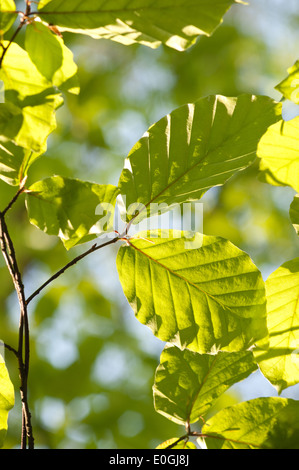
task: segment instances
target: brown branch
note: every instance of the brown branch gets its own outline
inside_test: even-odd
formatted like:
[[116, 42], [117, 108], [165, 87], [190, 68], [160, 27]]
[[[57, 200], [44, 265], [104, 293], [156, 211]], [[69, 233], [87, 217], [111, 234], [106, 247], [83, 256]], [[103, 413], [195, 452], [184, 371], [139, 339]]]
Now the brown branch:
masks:
[[27, 388], [28, 390], [28, 376], [29, 370], [30, 348], [29, 326], [26, 301], [24, 287], [21, 274], [18, 265], [15, 250], [6, 223], [4, 214], [0, 212], [0, 244], [1, 250], [10, 274], [18, 297], [20, 309], [19, 338], [19, 343], [18, 350], [16, 351], [18, 359], [21, 385], [20, 389], [22, 404], [22, 440], [21, 445], [22, 449], [27, 449], [27, 439], [29, 448], [30, 449], [34, 449], [34, 441], [31, 420], [31, 415], [29, 410]]
[[21, 183], [20, 188], [16, 194], [5, 209], [1, 212], [0, 211], [0, 215], [5, 216], [6, 214], [12, 207], [16, 202], [21, 194], [25, 191], [25, 185], [27, 178], [27, 176]]

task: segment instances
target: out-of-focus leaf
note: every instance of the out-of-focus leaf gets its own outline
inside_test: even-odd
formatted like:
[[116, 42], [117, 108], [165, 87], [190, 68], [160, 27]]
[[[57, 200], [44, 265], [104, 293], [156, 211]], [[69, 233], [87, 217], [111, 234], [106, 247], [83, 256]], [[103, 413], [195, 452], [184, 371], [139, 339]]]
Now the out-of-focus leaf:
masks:
[[100, 185], [93, 183], [68, 178], [64, 178], [60, 176], [55, 176], [33, 184], [29, 189], [27, 195], [26, 202], [29, 218], [31, 223], [49, 235], [54, 235], [60, 237], [66, 248], [69, 249], [78, 244], [84, 243], [97, 237], [101, 234], [105, 232], [113, 229], [114, 210], [116, 198], [118, 193], [117, 188], [111, 185]]
[[259, 142], [257, 155], [261, 159], [260, 164], [261, 178], [269, 184], [281, 186], [287, 185], [299, 192], [299, 116], [289, 121], [280, 121], [270, 127]]
[[224, 409], [219, 412], [206, 422], [202, 429], [202, 434], [206, 436], [205, 440], [207, 445], [208, 449], [299, 449], [299, 402], [291, 399], [282, 398], [262, 397], [235, 405]]
[[18, 14], [14, 13], [16, 10], [16, 6], [14, 0], [0, 0], [0, 35], [3, 35], [6, 31], [10, 29], [10, 28], [14, 22]]
[[[126, 161], [119, 183], [120, 192], [125, 199], [127, 221], [134, 217], [129, 210], [139, 204], [141, 208], [139, 217], [156, 214], [158, 210], [165, 211], [170, 209], [171, 205], [199, 199], [212, 187], [222, 185], [237, 172], [249, 166], [255, 160], [258, 142], [269, 126], [281, 118], [281, 105], [266, 97], [260, 96], [242, 95], [237, 98], [229, 98], [222, 96], [211, 96], [201, 99], [195, 103], [182, 106], [153, 125], [139, 142], [132, 149]], [[146, 206], [147, 211], [141, 207]]]
[[160, 362], [156, 372], [154, 389], [154, 401], [156, 411], [177, 423], [184, 425], [195, 422], [205, 415], [219, 397], [232, 385], [244, 379], [257, 369], [252, 353], [248, 351], [233, 353], [220, 352], [216, 355], [203, 355], [187, 350], [182, 351], [175, 346], [167, 345], [161, 355]]
[[0, 354], [0, 447], [2, 447], [4, 442], [7, 430], [7, 425], [8, 415], [9, 411], [13, 408], [14, 404], [14, 388], [9, 376], [6, 366], [3, 359]]
[[265, 376], [280, 392], [286, 388], [295, 384], [299, 383], [299, 356], [298, 352], [299, 342], [299, 257], [293, 260], [283, 264], [281, 267], [271, 274], [266, 282], [267, 306], [267, 318], [270, 340], [269, 350], [266, 352], [255, 351], [255, 355], [261, 370]]
[[58, 88], [75, 94], [79, 94], [79, 84], [77, 74], [77, 67], [73, 59], [73, 54], [65, 45], [63, 39], [54, 34], [47, 26], [40, 22], [35, 21], [27, 26], [26, 31], [25, 46], [30, 58], [38, 70], [53, 86], [57, 86]]
[[220, 349], [232, 352], [247, 349], [259, 340], [264, 340], [267, 335], [266, 320], [265, 287], [260, 273], [248, 255], [225, 239], [197, 234], [192, 239], [187, 240], [182, 232], [169, 231], [166, 239], [161, 231], [137, 234], [136, 239], [130, 240], [129, 244], [120, 248], [117, 258], [117, 266], [123, 290], [139, 321], [148, 326], [158, 338], [199, 353], [215, 353]]
[[294, 199], [290, 207], [290, 217], [296, 231], [299, 236], [299, 194], [297, 194], [294, 198]]
[[162, 44], [181, 51], [193, 45], [200, 35], [211, 35], [216, 28], [222, 21], [222, 17], [233, 4], [244, 3], [239, 0], [175, 0], [165, 0], [153, 3], [149, 0], [136, 0], [132, 3], [115, 0], [81, 0], [80, 2], [72, 0], [42, 0], [39, 4], [39, 16], [45, 21], [59, 26], [61, 30], [90, 35], [95, 38], [106, 38], [127, 45], [138, 43], [154, 48]]

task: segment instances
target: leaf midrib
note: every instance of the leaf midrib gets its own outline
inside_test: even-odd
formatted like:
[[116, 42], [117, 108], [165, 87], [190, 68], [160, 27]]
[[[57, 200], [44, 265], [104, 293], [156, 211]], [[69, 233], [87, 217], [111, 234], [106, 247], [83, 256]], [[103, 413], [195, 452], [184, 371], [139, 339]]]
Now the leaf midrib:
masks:
[[195, 288], [201, 292], [207, 297], [211, 298], [214, 302], [218, 304], [225, 310], [229, 310], [231, 314], [235, 315], [233, 311], [229, 308], [231, 307], [225, 305], [216, 298], [211, 294], [202, 289], [197, 285], [191, 282], [191, 281], [180, 275], [154, 258], [153, 258], [137, 247], [129, 241], [127, 239], [127, 243], [128, 241], [130, 247], [134, 249], [154, 263], [155, 263], [164, 269], [169, 273], [177, 277], [188, 284], [189, 285]]

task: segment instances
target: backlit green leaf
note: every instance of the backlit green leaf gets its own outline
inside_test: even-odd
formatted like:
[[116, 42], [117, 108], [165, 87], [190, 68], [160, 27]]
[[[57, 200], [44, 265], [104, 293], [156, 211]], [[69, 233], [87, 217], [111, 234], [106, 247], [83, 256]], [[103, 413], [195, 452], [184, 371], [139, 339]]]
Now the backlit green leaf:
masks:
[[7, 369], [3, 360], [2, 356], [0, 354], [0, 447], [2, 447], [6, 436], [7, 428], [7, 423], [8, 415], [9, 411], [13, 408], [14, 404], [14, 388], [9, 376]]
[[0, 35], [2, 35], [11, 27], [15, 20], [18, 14], [14, 13], [16, 10], [16, 6], [14, 1], [12, 0], [0, 0]]
[[167, 341], [180, 347], [203, 353], [215, 353], [220, 349], [228, 351], [239, 351], [247, 348], [267, 335], [266, 321], [265, 289], [261, 275], [249, 256], [225, 239], [196, 234], [191, 241], [184, 238], [183, 232], [170, 232], [165, 239], [165, 233], [158, 231], [138, 235], [147, 239], [140, 238], [132, 239], [129, 246], [121, 246], [117, 258], [117, 266], [123, 290], [139, 321], [150, 327], [154, 334], [163, 341]]
[[262, 397], [242, 403], [223, 409], [211, 418], [202, 428], [202, 432], [204, 436], [208, 449], [299, 449], [299, 402], [291, 399], [281, 398], [266, 398]]
[[33, 163], [39, 156], [39, 154], [32, 153], [30, 150], [26, 150], [13, 144], [12, 142], [8, 141], [0, 141], [0, 178], [8, 184], [15, 186], [19, 185], [27, 175], [29, 168]]
[[14, 141], [15, 144], [38, 153], [44, 153], [46, 150], [46, 142], [49, 135], [56, 127], [55, 111], [63, 102], [61, 95], [53, 88], [51, 83], [44, 77], [40, 73], [30, 59], [28, 53], [17, 44], [12, 43], [9, 48], [5, 56], [0, 73], [0, 80], [3, 80], [5, 87], [5, 103], [0, 105], [0, 131], [2, 135]]
[[290, 217], [296, 231], [299, 236], [299, 194], [297, 194], [294, 198], [294, 199], [290, 207]]
[[79, 88], [77, 74], [77, 67], [73, 60], [73, 54], [64, 44], [63, 39], [52, 33], [48, 27], [40, 22], [35, 21], [26, 28], [26, 33], [25, 46], [30, 58], [38, 70], [52, 85], [75, 94], [79, 94]]
[[89, 35], [96, 38], [106, 38], [127, 45], [138, 43], [154, 48], [158, 47], [161, 43], [178, 50], [184, 50], [194, 44], [199, 35], [210, 35], [222, 21], [222, 17], [234, 3], [243, 3], [239, 0], [165, 0], [154, 2], [148, 0], [135, 0], [129, 3], [123, 0], [42, 0], [39, 4], [39, 15], [43, 20], [61, 27], [61, 30], [70, 31]]
[[175, 346], [167, 345], [161, 355], [160, 362], [156, 372], [154, 390], [154, 401], [156, 411], [179, 424], [193, 423], [197, 421], [208, 412], [210, 408], [218, 398], [222, 394], [232, 385], [244, 379], [257, 369], [252, 353], [248, 351], [234, 353], [220, 352], [216, 355], [203, 355], [187, 350], [182, 351]]
[[113, 222], [115, 201], [117, 196], [117, 188], [111, 185], [100, 185], [93, 183], [56, 176], [36, 183], [29, 188], [26, 200], [29, 218], [31, 223], [48, 234], [60, 237], [66, 248], [69, 249], [78, 244], [84, 243], [97, 237], [106, 231], [111, 231]]
[[288, 69], [288, 77], [276, 86], [276, 89], [282, 93], [285, 98], [290, 100], [297, 104], [299, 104], [299, 59], [293, 66]]
[[280, 392], [284, 389], [292, 385], [299, 383], [299, 257], [284, 264], [268, 277], [266, 285], [268, 320], [267, 319], [270, 339], [270, 346], [268, 352], [261, 352], [257, 350], [255, 354], [261, 370], [266, 377]]
[[280, 121], [270, 127], [260, 141], [257, 154], [261, 160], [260, 164], [261, 176], [268, 183], [281, 186], [285, 185], [293, 187], [297, 191], [299, 191], [299, 117], [286, 122]]
[[255, 160], [258, 142], [267, 128], [281, 117], [281, 105], [266, 97], [260, 96], [242, 95], [237, 98], [228, 98], [221, 96], [211, 96], [181, 107], [154, 124], [130, 152], [119, 182], [120, 194], [125, 197], [128, 221], [133, 218], [130, 211], [137, 203], [146, 207], [147, 211], [140, 209], [140, 218], [147, 213], [156, 214], [158, 206], [164, 204], [167, 211], [171, 205], [199, 199], [207, 191], [214, 186], [221, 185], [237, 172], [247, 167]]

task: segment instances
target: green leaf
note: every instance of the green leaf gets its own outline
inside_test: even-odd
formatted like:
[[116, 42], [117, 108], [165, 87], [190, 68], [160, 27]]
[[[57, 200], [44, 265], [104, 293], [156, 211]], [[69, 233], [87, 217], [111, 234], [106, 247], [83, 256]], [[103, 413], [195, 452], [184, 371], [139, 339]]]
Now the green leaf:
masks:
[[290, 100], [299, 105], [299, 59], [293, 66], [288, 69], [288, 77], [284, 79], [284, 80], [275, 87], [285, 98]]
[[[28, 53], [18, 45], [13, 42], [6, 53], [2, 67], [0, 71], [0, 80], [3, 80], [5, 87], [5, 103], [0, 105], [0, 131], [2, 135], [12, 140], [15, 144], [37, 153], [44, 153], [46, 150], [46, 142], [49, 135], [56, 127], [55, 110], [64, 102], [61, 96], [48, 80], [42, 76], [30, 59]], [[4, 45], [9, 44], [4, 41]]]
[[178, 424], [194, 423], [206, 414], [217, 399], [222, 394], [232, 385], [244, 379], [257, 369], [252, 352], [246, 351], [234, 353], [220, 352], [216, 355], [203, 355], [187, 350], [182, 351], [175, 346], [167, 345], [161, 355], [160, 362], [156, 372], [154, 388], [154, 401], [156, 411]]
[[172, 438], [162, 443], [155, 448], [158, 449], [197, 449], [196, 445], [193, 443], [188, 441], [182, 440], [179, 438]]
[[269, 349], [267, 352], [255, 351], [255, 356], [261, 370], [267, 379], [278, 389], [279, 393], [286, 388], [295, 384], [299, 383], [299, 274], [299, 257], [284, 264], [273, 273], [269, 277], [266, 283], [267, 307], [268, 314], [267, 319], [270, 339]]
[[257, 154], [261, 160], [260, 163], [261, 178], [266, 182], [273, 185], [284, 186], [290, 186], [299, 192], [299, 116], [289, 121], [280, 121], [269, 128], [260, 141]]
[[17, 17], [17, 13], [13, 13], [16, 11], [16, 6], [14, 1], [12, 0], [0, 0], [0, 36], [10, 29], [14, 22]]
[[[158, 206], [163, 204], [169, 207], [174, 204], [200, 199], [211, 187], [224, 184], [234, 174], [250, 165], [255, 160], [258, 142], [267, 128], [281, 117], [281, 105], [266, 97], [260, 96], [242, 95], [237, 98], [228, 98], [221, 96], [211, 96], [181, 107], [154, 124], [130, 152], [119, 182], [120, 194], [124, 196], [127, 209], [127, 220], [134, 218], [129, 209], [137, 203], [146, 207], [148, 214], [155, 215]], [[139, 210], [141, 216], [146, 216], [146, 211]]]
[[60, 237], [66, 248], [69, 249], [78, 244], [84, 243], [97, 237], [106, 231], [113, 230], [113, 224], [115, 201], [118, 193], [117, 188], [111, 185], [100, 185], [93, 183], [57, 176], [55, 176], [33, 184], [28, 191], [26, 202], [29, 218], [31, 223], [49, 235], [54, 235]]
[[162, 231], [151, 231], [150, 233], [140, 234], [127, 245], [120, 248], [117, 258], [117, 268], [124, 293], [133, 309], [138, 320], [149, 327], [158, 338], [199, 353], [215, 353], [221, 349], [232, 352], [248, 348], [258, 340], [263, 340], [267, 335], [265, 293], [264, 284], [260, 273], [248, 255], [225, 239], [196, 234], [192, 240], [184, 238], [183, 232], [170, 232], [167, 239]]
[[222, 410], [212, 417], [202, 428], [202, 434], [207, 436], [205, 439], [208, 449], [299, 449], [299, 402], [291, 399], [281, 398], [266, 398], [262, 397], [235, 405]]
[[3, 360], [2, 356], [0, 354], [0, 447], [2, 447], [6, 436], [8, 415], [9, 411], [13, 408], [14, 404], [14, 388], [9, 376], [7, 369]]
[[52, 33], [48, 27], [40, 22], [35, 21], [27, 26], [26, 30], [25, 47], [29, 55], [31, 60], [35, 65], [39, 72], [54, 86], [56, 86], [62, 90], [68, 91], [74, 94], [79, 94], [79, 87], [77, 73], [77, 67], [73, 59], [73, 54], [64, 44], [63, 39]]
[[294, 198], [294, 199], [290, 207], [290, 215], [291, 221], [298, 235], [299, 235], [299, 194], [297, 194]]
[[40, 155], [33, 153], [29, 150], [26, 150], [13, 144], [12, 142], [8, 141], [2, 142], [0, 138], [0, 178], [8, 184], [15, 186], [18, 186], [24, 179], [27, 175], [29, 168]]
[[222, 17], [234, 3], [243, 3], [239, 0], [164, 0], [154, 3], [149, 0], [137, 0], [129, 3], [122, 0], [83, 0], [79, 1], [69, 0], [42, 0], [39, 4], [39, 16], [45, 21], [59, 26], [61, 30], [90, 35], [95, 38], [106, 38], [127, 45], [139, 43], [156, 49], [161, 43], [180, 51], [192, 46], [200, 35], [211, 35], [222, 21]]

